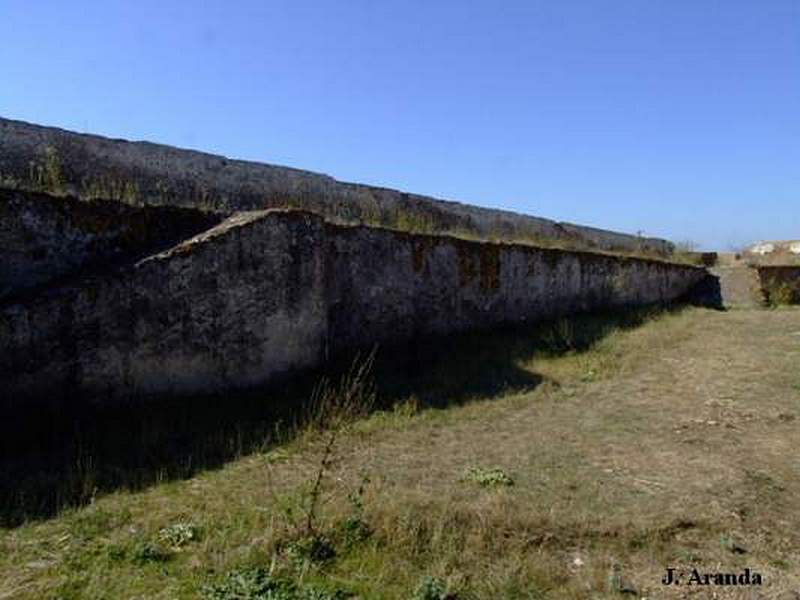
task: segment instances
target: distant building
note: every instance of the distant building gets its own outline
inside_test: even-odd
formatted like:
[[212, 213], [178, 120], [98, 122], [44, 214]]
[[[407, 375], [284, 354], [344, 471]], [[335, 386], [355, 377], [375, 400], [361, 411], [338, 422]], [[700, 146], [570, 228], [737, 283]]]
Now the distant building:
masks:
[[761, 241], [748, 248], [747, 253], [759, 255], [763, 256], [767, 255], [788, 253], [796, 255], [800, 255], [800, 241]]

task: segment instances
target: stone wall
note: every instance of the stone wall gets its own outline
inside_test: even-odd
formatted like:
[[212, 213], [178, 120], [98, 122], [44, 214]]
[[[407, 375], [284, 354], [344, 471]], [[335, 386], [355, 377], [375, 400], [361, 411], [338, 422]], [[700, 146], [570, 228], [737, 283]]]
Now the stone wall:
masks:
[[233, 217], [225, 223], [170, 250], [120, 270], [110, 276], [92, 276], [24, 302], [7, 305], [0, 312], [0, 376], [6, 404], [37, 398], [52, 400], [87, 398], [102, 402], [114, 402], [155, 394], [185, 394], [217, 391], [263, 383], [275, 374], [319, 363], [326, 335], [326, 309], [321, 241], [324, 235], [322, 220], [302, 213], [272, 214], [254, 213]]
[[790, 265], [760, 265], [756, 268], [763, 298], [770, 305], [779, 305], [800, 304], [800, 266]]
[[341, 222], [362, 223], [418, 232], [443, 232], [486, 239], [556, 244], [563, 247], [666, 256], [672, 253], [674, 246], [667, 241], [592, 228], [499, 210], [490, 209], [372, 186], [337, 181], [330, 176], [291, 168], [245, 161], [145, 142], [130, 142], [77, 133], [0, 118], [0, 186], [72, 196], [85, 200], [100, 198], [116, 200], [134, 205], [174, 206], [220, 212], [227, 215], [237, 211], [282, 207], [304, 208]]
[[592, 253], [533, 248], [522, 245], [471, 242], [450, 237], [410, 235], [363, 227], [346, 228], [328, 225], [327, 256], [329, 331], [332, 349], [358, 346], [371, 341], [389, 341], [419, 335], [439, 334], [504, 324], [547, 319], [567, 314], [670, 301], [684, 293], [703, 276], [703, 270], [668, 263]]
[[7, 297], [89, 270], [107, 268], [112, 265], [131, 261], [170, 247], [181, 240], [208, 229], [220, 221], [219, 215], [172, 207], [133, 207], [117, 202], [102, 201], [82, 202], [72, 198], [57, 198], [46, 194], [26, 193], [0, 188], [0, 301]]
[[33, 400], [110, 403], [133, 400], [152, 395], [175, 395], [227, 390], [263, 383], [286, 371], [318, 364], [332, 352], [412, 337], [545, 319], [574, 312], [672, 301], [691, 290], [707, 274], [701, 268], [658, 261], [412, 234], [360, 226], [335, 225], [307, 212], [274, 210], [235, 215], [218, 226], [168, 250], [108, 274], [83, 277], [25, 300], [0, 303], [0, 390], [6, 408]]

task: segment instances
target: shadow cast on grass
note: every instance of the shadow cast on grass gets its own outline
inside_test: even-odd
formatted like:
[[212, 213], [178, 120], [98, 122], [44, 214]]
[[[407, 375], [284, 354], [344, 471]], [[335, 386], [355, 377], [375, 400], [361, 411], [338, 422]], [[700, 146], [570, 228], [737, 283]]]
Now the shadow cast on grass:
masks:
[[[28, 415], [14, 414], [3, 420], [0, 444], [0, 526], [13, 527], [32, 519], [48, 518], [68, 507], [83, 505], [100, 495], [118, 490], [139, 490], [160, 482], [190, 477], [201, 470], [217, 468], [231, 460], [288, 441], [302, 426], [311, 393], [322, 376], [334, 381], [349, 369], [353, 356], [332, 361], [322, 369], [303, 372], [270, 387], [222, 395], [151, 402], [142, 405], [107, 408], [91, 406], [47, 408]], [[478, 398], [488, 399], [504, 392], [519, 392], [533, 389], [543, 381], [540, 376], [520, 368], [517, 364], [536, 355], [560, 355], [587, 350], [612, 331], [637, 327], [661, 311], [653, 308], [609, 314], [587, 315], [490, 332], [450, 335], [379, 348], [373, 370], [378, 393], [378, 408], [386, 408], [413, 395], [422, 407], [445, 407]]]
[[611, 332], [638, 327], [666, 309], [650, 307], [626, 312], [578, 315], [553, 321], [511, 327], [486, 333], [476, 332], [422, 339], [402, 346], [383, 348], [374, 370], [384, 407], [414, 395], [423, 408], [443, 408], [476, 399], [486, 399], [506, 393], [530, 391], [544, 381], [542, 377], [518, 366], [536, 356], [552, 357], [587, 351]]

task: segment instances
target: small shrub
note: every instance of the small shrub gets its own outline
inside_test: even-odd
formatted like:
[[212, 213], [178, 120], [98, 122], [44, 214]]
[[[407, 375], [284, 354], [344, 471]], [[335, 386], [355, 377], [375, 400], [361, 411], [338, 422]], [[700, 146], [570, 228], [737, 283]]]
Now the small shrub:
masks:
[[330, 591], [313, 586], [305, 585], [299, 585], [290, 580], [272, 577], [265, 568], [255, 567], [232, 571], [225, 575], [220, 581], [205, 586], [202, 590], [202, 597], [206, 600], [342, 600], [352, 595], [340, 589]]
[[441, 579], [430, 576], [424, 576], [420, 581], [413, 593], [412, 600], [455, 600], [455, 595], [448, 593], [446, 583]]
[[170, 553], [158, 544], [148, 541], [144, 541], [137, 544], [134, 549], [132, 556], [135, 563], [142, 564], [153, 562], [165, 562], [170, 559]]
[[772, 284], [766, 288], [768, 303], [771, 307], [775, 307], [793, 304], [795, 301], [795, 296], [800, 297], [800, 292], [796, 293], [792, 286], [786, 283], [781, 283], [777, 284]]
[[192, 523], [184, 522], [180, 522], [161, 529], [158, 536], [160, 541], [166, 545], [175, 548], [179, 548], [192, 541], [196, 541], [199, 536], [199, 529]]
[[362, 475], [361, 483], [358, 488], [348, 494], [347, 499], [351, 506], [351, 515], [340, 522], [337, 528], [345, 547], [348, 549], [357, 544], [364, 541], [371, 536], [372, 530], [364, 518], [364, 496], [366, 489], [370, 482], [368, 475]]
[[499, 468], [470, 467], [462, 477], [462, 481], [466, 481], [473, 482], [485, 487], [512, 486], [514, 483], [512, 478]]
[[263, 598], [281, 598], [276, 588], [277, 584], [272, 580], [267, 571], [262, 568], [248, 568], [229, 572], [218, 582], [205, 586], [202, 591], [202, 596], [208, 600], [255, 600]]
[[361, 517], [351, 516], [340, 522], [338, 526], [338, 532], [342, 539], [344, 546], [348, 549], [368, 539], [372, 534], [372, 529]]
[[[299, 507], [286, 505], [283, 512], [295, 533], [294, 537], [301, 542], [294, 542], [308, 545], [310, 540], [318, 545], [327, 540], [320, 534], [319, 510], [325, 491], [326, 478], [329, 474], [336, 450], [336, 443], [339, 433], [359, 419], [368, 415], [374, 406], [376, 395], [375, 385], [370, 373], [373, 365], [376, 352], [374, 348], [363, 362], [358, 355], [347, 372], [336, 386], [326, 379], [322, 380], [314, 390], [308, 412], [305, 417], [305, 423], [310, 432], [325, 433], [327, 439], [323, 448], [318, 468], [308, 490], [303, 492], [299, 501]], [[304, 515], [301, 522], [295, 515], [299, 512]]]
[[291, 562], [300, 565], [308, 562], [315, 563], [325, 562], [331, 560], [336, 557], [336, 551], [332, 543], [326, 536], [320, 535], [312, 535], [285, 543], [284, 552]]
[[124, 560], [127, 555], [126, 549], [122, 546], [118, 545], [111, 545], [106, 548], [105, 552], [109, 559], [114, 562], [118, 562]]

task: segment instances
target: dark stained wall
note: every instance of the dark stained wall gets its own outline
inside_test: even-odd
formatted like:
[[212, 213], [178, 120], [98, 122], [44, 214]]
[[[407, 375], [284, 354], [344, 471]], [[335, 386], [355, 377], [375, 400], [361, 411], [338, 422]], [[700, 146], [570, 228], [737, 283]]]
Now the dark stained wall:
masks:
[[673, 301], [693, 288], [706, 274], [705, 269], [660, 261], [473, 241], [358, 226], [334, 225], [311, 213], [276, 210], [237, 214], [210, 230], [140, 262], [43, 291], [31, 298], [0, 304], [0, 392], [6, 408], [36, 400], [114, 403], [158, 395], [181, 395], [234, 389], [263, 383], [286, 371], [318, 364], [331, 352], [406, 338], [533, 321], [576, 312]]

